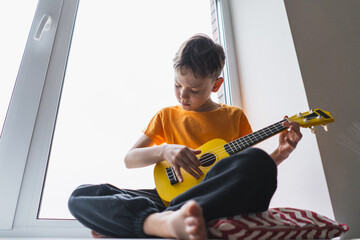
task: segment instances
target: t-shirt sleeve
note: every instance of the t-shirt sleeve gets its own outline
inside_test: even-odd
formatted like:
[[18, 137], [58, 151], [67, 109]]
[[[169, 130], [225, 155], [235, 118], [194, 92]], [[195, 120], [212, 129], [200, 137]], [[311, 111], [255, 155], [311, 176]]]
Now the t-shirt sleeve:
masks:
[[143, 130], [144, 134], [148, 136], [156, 145], [160, 145], [164, 143], [165, 143], [165, 136], [164, 132], [162, 115], [163, 115], [161, 111], [159, 111], [150, 121], [147, 127]]
[[242, 111], [241, 110], [240, 123], [240, 133], [241, 137], [249, 134], [253, 132], [250, 124], [244, 112]]

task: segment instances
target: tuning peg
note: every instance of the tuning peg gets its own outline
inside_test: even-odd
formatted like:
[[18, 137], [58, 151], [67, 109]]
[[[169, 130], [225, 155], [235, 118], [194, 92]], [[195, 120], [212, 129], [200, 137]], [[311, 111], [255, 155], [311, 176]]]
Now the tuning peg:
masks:
[[317, 119], [321, 120], [319, 119], [322, 119], [322, 117], [323, 116], [319, 115], [318, 114]]
[[299, 117], [302, 117], [302, 114], [300, 113], [299, 112], [297, 116]]
[[328, 125], [322, 125], [325, 131], [328, 132], [329, 128]]
[[312, 126], [311, 128], [310, 126], [311, 133], [315, 134], [316, 132], [316, 130], [314, 126]]
[[314, 112], [311, 108], [310, 113], [310, 114], [314, 113]]

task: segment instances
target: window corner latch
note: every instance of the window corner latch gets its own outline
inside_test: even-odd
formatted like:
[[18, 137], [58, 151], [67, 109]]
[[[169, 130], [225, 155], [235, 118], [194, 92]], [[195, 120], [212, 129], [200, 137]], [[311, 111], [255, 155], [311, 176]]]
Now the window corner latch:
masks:
[[49, 31], [51, 27], [52, 22], [52, 18], [48, 14], [44, 14], [38, 26], [35, 34], [34, 37], [35, 40], [40, 41], [41, 38], [44, 31]]

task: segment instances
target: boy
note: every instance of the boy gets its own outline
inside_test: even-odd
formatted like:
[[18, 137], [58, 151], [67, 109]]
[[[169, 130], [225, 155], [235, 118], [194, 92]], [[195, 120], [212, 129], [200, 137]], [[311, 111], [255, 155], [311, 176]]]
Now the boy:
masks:
[[[283, 125], [289, 129], [279, 134], [279, 145], [271, 155], [255, 148], [251, 148], [221, 160], [211, 168], [201, 183], [174, 198], [167, 208], [155, 190], [137, 190], [119, 189], [109, 184], [93, 185], [83, 185], [76, 189], [69, 200], [69, 208], [72, 214], [84, 225], [92, 230], [93, 237], [157, 237], [200, 240], [207, 239], [206, 223], [217, 218], [252, 212], [266, 211], [276, 187], [277, 165], [288, 157], [302, 137], [298, 123], [287, 122]], [[222, 47], [216, 44], [206, 35], [195, 35], [181, 46], [174, 59], [175, 81], [175, 93], [180, 106], [163, 108], [152, 119], [142, 135], [125, 157], [124, 162], [129, 169], [151, 165], [165, 160], [172, 166], [179, 181], [184, 181], [180, 169], [182, 168], [196, 179], [204, 173], [199, 169], [200, 163], [196, 155], [202, 151], [196, 149], [205, 143], [215, 138], [220, 138], [228, 142], [248, 134], [252, 131], [247, 119], [240, 108], [214, 103], [210, 98], [211, 92], [217, 92], [224, 79], [219, 77], [224, 65], [225, 57]]]

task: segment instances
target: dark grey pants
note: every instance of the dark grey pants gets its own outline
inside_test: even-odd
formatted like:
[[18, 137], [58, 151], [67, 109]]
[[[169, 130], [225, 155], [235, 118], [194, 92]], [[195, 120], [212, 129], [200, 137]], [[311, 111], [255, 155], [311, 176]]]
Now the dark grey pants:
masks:
[[143, 230], [143, 223], [146, 217], [153, 213], [178, 209], [186, 202], [191, 199], [195, 200], [202, 208], [206, 222], [222, 217], [232, 216], [245, 213], [253, 213], [267, 210], [271, 199], [277, 185], [277, 168], [272, 158], [261, 149], [251, 148], [240, 153], [221, 160], [211, 168], [201, 183], [192, 188], [173, 199], [167, 209], [162, 202], [155, 189], [143, 190], [136, 190], [120, 189], [109, 184], [93, 185], [82, 185], [73, 192], [69, 200], [69, 210], [77, 220], [85, 226], [101, 234], [111, 237], [136, 238], [152, 237], [145, 234]]

